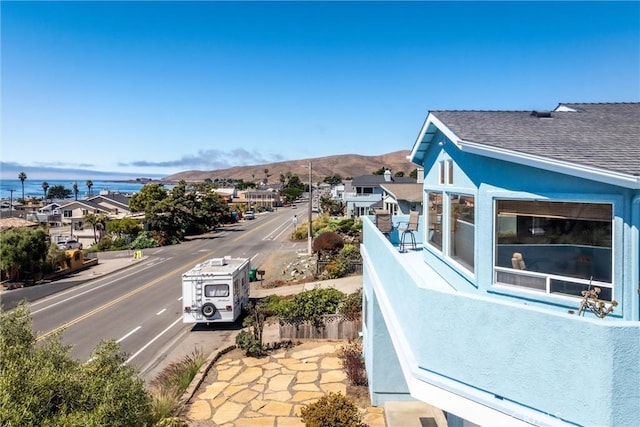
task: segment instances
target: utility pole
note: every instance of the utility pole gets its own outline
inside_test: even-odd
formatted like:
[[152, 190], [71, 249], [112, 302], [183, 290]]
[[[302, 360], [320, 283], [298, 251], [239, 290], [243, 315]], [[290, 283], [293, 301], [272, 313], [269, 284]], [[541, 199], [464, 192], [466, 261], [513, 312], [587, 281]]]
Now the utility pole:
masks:
[[312, 194], [312, 163], [313, 162], [309, 161], [309, 178], [308, 183], [309, 187], [308, 208], [308, 255], [311, 256], [312, 254], [312, 199], [313, 201]]
[[10, 192], [10, 200], [9, 213], [9, 217], [12, 218], [13, 218], [13, 192], [16, 190], [12, 189], [7, 190]]

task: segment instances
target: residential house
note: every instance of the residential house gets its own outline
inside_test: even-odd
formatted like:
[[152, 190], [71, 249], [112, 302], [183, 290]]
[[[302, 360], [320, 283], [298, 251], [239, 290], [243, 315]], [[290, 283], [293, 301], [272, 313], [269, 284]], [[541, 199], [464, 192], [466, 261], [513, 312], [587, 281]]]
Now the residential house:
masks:
[[383, 191], [381, 203], [381, 208], [393, 215], [408, 215], [410, 211], [422, 211], [423, 178], [424, 172], [420, 167], [418, 170], [418, 178], [416, 183], [406, 183], [402, 184], [390, 183], [384, 183], [380, 185]]
[[[346, 190], [346, 185], [344, 180], [341, 184], [338, 184], [331, 187], [330, 193], [331, 197], [336, 200], [344, 200], [344, 198], [343, 194], [344, 194]], [[352, 180], [347, 181], [350, 183], [351, 181]]]
[[89, 246], [94, 240], [93, 228], [87, 229], [84, 223], [84, 216], [88, 214], [105, 214], [111, 219], [120, 219], [130, 215], [128, 203], [130, 197], [120, 193], [107, 192], [85, 199], [75, 200], [62, 204], [58, 209], [62, 214], [62, 222], [71, 225], [71, 234], [73, 235], [86, 246]]
[[0, 233], [11, 229], [18, 228], [26, 227], [31, 228], [39, 226], [32, 221], [21, 218], [0, 218]]
[[346, 210], [347, 218], [356, 218], [362, 216], [369, 215], [371, 210], [373, 209], [373, 205], [382, 200], [383, 190], [380, 184], [387, 183], [394, 183], [398, 184], [405, 183], [416, 183], [415, 179], [407, 177], [393, 177], [387, 169], [383, 175], [364, 175], [355, 177], [349, 182], [345, 182], [345, 190], [343, 194]]
[[[488, 426], [527, 425], [637, 426], [640, 406], [640, 103], [601, 104], [560, 104], [552, 111], [430, 111], [410, 154], [410, 161], [424, 168], [423, 207], [418, 234], [419, 250], [398, 251], [397, 234], [382, 235], [370, 218], [364, 219], [363, 262], [363, 347], [373, 405], [400, 400], [421, 400], [445, 411], [450, 426], [484, 425]], [[600, 292], [597, 303], [582, 295], [597, 288]]]
[[213, 191], [216, 193], [226, 202], [224, 203], [232, 203], [235, 197], [237, 197], [237, 189], [233, 187], [229, 187], [227, 188], [217, 188]]
[[102, 211], [106, 211], [111, 218], [122, 218], [130, 214], [129, 203], [131, 196], [116, 192], [107, 192], [103, 191], [98, 195], [87, 198], [87, 201], [97, 204]]
[[278, 192], [274, 190], [245, 190], [238, 192], [238, 199], [234, 200], [234, 203], [241, 203], [245, 205], [247, 209], [259, 207], [276, 207], [279, 201], [280, 201]]
[[62, 225], [62, 216], [59, 209], [61, 205], [55, 202], [51, 202], [41, 207], [35, 212], [26, 215], [26, 219], [39, 223], [45, 223], [50, 226], [54, 227], [58, 227]]

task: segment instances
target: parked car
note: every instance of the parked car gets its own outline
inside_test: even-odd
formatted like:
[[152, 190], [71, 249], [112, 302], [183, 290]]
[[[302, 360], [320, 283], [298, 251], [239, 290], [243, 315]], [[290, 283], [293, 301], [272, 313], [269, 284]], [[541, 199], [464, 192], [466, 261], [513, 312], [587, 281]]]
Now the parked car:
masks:
[[255, 214], [253, 210], [249, 210], [245, 212], [243, 216], [245, 220], [251, 220], [255, 219]]
[[58, 241], [57, 244], [60, 249], [68, 250], [71, 249], [80, 249], [80, 251], [83, 247], [82, 243], [81, 243], [74, 239], [70, 239], [68, 240], [62, 241]]

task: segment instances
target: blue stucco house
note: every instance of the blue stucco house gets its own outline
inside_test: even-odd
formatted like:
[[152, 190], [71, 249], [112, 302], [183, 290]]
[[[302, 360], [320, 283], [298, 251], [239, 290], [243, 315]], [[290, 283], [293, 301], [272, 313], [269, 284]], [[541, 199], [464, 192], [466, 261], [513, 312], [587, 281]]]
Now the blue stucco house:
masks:
[[[419, 400], [444, 410], [450, 426], [478, 425], [489, 426], [524, 425], [640, 426], [640, 103], [608, 103], [578, 104], [564, 103], [549, 111], [430, 111], [410, 153], [410, 161], [424, 168], [423, 205], [417, 237], [418, 249], [398, 250], [398, 233], [380, 233], [371, 217], [364, 218], [363, 261], [363, 346], [372, 403], [381, 406], [390, 401]], [[586, 301], [582, 293], [598, 288], [598, 302], [592, 309], [581, 309]], [[397, 215], [392, 221], [397, 225], [407, 219]]]

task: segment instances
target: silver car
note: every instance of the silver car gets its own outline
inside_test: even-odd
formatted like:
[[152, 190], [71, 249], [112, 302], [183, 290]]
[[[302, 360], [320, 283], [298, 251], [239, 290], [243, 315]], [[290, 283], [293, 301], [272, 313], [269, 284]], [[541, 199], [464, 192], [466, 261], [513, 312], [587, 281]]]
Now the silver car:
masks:
[[81, 243], [74, 239], [69, 239], [69, 240], [57, 242], [58, 247], [61, 249], [67, 250], [72, 249], [79, 249], [81, 250], [83, 246], [82, 243]]

